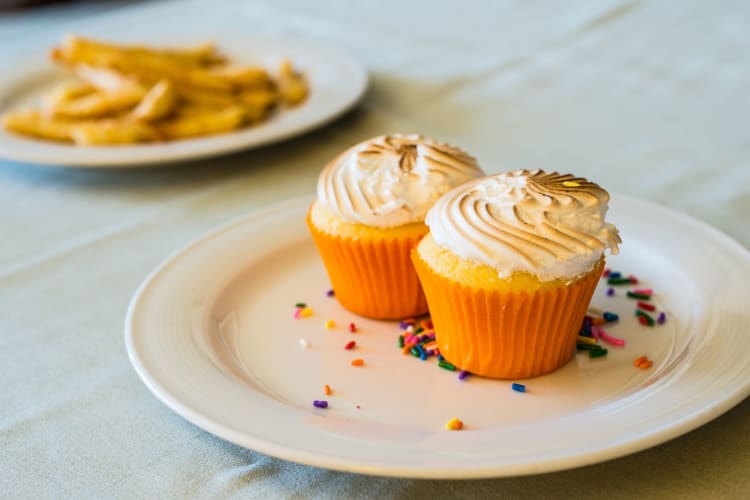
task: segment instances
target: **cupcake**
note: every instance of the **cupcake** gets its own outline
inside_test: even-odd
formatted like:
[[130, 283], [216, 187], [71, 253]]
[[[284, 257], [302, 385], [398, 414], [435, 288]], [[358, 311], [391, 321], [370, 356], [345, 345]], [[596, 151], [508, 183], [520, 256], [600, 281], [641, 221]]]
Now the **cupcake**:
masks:
[[325, 266], [337, 299], [346, 309], [363, 316], [379, 319], [396, 319], [426, 314], [427, 304], [417, 276], [410, 259], [410, 252], [428, 231], [424, 221], [426, 213], [440, 196], [464, 182], [484, 175], [473, 158], [458, 148], [416, 135], [390, 135], [377, 137], [353, 146], [331, 161], [320, 174], [317, 186], [317, 199], [308, 210], [307, 223]]
[[461, 369], [486, 377], [509, 379], [532, 377], [553, 371], [567, 362], [573, 355], [578, 332], [604, 265], [605, 249], [616, 254], [620, 241], [618, 230], [604, 220], [610, 196], [604, 189], [586, 179], [541, 171], [520, 170], [474, 180], [452, 190], [438, 200], [425, 218], [430, 231], [411, 254], [427, 298], [439, 350], [443, 357]]

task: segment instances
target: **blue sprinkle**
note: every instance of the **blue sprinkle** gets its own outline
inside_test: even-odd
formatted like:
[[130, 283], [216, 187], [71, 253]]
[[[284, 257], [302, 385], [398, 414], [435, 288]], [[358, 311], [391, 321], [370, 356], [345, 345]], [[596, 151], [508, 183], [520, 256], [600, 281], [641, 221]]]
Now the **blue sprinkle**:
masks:
[[515, 391], [520, 392], [524, 392], [527, 390], [526, 389], [525, 385], [517, 383], [512, 383], [512, 389]]
[[612, 296], [616, 293], [615, 292], [614, 288], [611, 288], [611, 287], [607, 289], [606, 294], [606, 295], [611, 297]]
[[440, 361], [443, 361], [444, 359], [442, 355], [443, 354], [439, 354], [437, 358], [439, 362]]
[[616, 321], [620, 318], [619, 317], [616, 313], [608, 312], [604, 312], [603, 314], [603, 318], [608, 322], [612, 322]]
[[328, 407], [328, 402], [324, 400], [314, 400], [313, 402], [313, 406], [318, 408], [327, 409]]
[[608, 278], [614, 279], [618, 279], [622, 277], [622, 273], [620, 272], [610, 272]]

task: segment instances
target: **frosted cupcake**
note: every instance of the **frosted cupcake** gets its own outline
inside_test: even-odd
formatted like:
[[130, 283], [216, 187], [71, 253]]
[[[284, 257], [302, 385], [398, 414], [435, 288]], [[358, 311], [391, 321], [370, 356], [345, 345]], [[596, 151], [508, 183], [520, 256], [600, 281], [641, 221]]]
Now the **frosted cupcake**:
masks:
[[605, 249], [616, 254], [620, 240], [617, 229], [604, 220], [610, 198], [606, 190], [583, 178], [540, 171], [521, 170], [473, 180], [440, 197], [426, 217], [430, 232], [413, 252], [413, 260], [426, 294], [441, 355], [458, 367], [476, 374], [496, 378], [525, 378], [551, 372], [566, 363], [573, 356], [578, 331], [603, 268]]
[[345, 308], [359, 315], [380, 319], [396, 319], [427, 313], [427, 304], [410, 257], [410, 252], [428, 231], [424, 221], [425, 215], [439, 197], [454, 187], [474, 178], [484, 175], [473, 158], [458, 148], [416, 135], [391, 135], [377, 137], [355, 145], [330, 162], [321, 173], [317, 185], [317, 199], [308, 212], [307, 223], [326, 268], [337, 299]]

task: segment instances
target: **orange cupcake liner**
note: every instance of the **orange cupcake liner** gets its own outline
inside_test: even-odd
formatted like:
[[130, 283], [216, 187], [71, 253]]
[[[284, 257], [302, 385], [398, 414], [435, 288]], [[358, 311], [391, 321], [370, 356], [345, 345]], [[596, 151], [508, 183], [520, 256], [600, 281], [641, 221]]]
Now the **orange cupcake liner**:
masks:
[[409, 238], [363, 238], [355, 239], [328, 234], [315, 227], [308, 212], [307, 223], [319, 253], [323, 261], [336, 297], [343, 307], [356, 314], [376, 319], [398, 319], [426, 314], [428, 309], [426, 299], [410, 257], [410, 252], [419, 242], [422, 236]]
[[419, 255], [416, 249], [412, 253], [412, 259], [426, 294], [440, 352], [444, 358], [459, 368], [475, 374], [493, 378], [516, 379], [538, 376], [555, 370], [565, 364], [574, 354], [576, 341], [582, 322], [604, 266], [603, 258], [593, 270], [570, 284], [553, 289], [534, 292], [502, 292], [495, 290], [474, 289], [436, 273]]

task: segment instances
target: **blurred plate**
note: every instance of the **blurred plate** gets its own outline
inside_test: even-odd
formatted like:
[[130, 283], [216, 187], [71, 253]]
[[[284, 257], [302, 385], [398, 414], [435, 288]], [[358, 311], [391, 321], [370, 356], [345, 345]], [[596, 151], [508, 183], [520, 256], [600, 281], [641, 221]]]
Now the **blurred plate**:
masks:
[[[648, 448], [685, 433], [713, 419], [741, 401], [750, 391], [750, 351], [746, 348], [750, 310], [750, 254], [743, 247], [711, 227], [663, 207], [623, 196], [613, 196], [611, 220], [619, 227], [624, 241], [621, 254], [608, 260], [608, 266], [639, 276], [642, 286], [655, 288], [654, 303], [668, 314], [666, 324], [652, 328], [640, 325], [633, 314], [634, 303], [620, 287], [614, 297], [605, 296], [606, 284], [602, 281], [592, 305], [621, 314], [619, 323], [607, 326], [609, 334], [626, 339], [625, 347], [610, 347], [606, 358], [591, 359], [581, 352], [557, 372], [525, 381], [527, 393], [513, 392], [511, 382], [472, 377], [460, 382], [455, 373], [437, 368], [434, 357], [422, 362], [397, 348], [398, 323], [357, 318], [325, 294], [329, 282], [304, 222], [309, 199], [294, 200], [248, 216], [216, 230], [175, 253], [146, 279], [130, 303], [125, 330], [126, 347], [135, 371], [158, 399], [190, 422], [227, 441], [284, 459], [339, 470], [377, 475], [434, 478], [472, 478], [540, 473], [603, 461]], [[312, 318], [293, 319], [294, 304], [303, 301], [315, 310]], [[461, 432], [446, 432], [443, 424], [455, 416], [466, 424]], [[649, 371], [633, 367], [633, 360], [645, 354], [655, 362]], [[328, 399], [328, 410], [313, 408], [312, 401]], [[366, 360], [363, 367], [352, 367], [349, 361], [357, 356]], [[343, 349], [349, 340], [357, 340], [353, 351]], [[329, 318], [337, 324], [331, 331], [323, 327]], [[359, 327], [354, 335], [347, 330], [350, 321]], [[324, 383], [334, 390], [330, 397], [323, 394]]]
[[[290, 58], [297, 69], [304, 72], [310, 84], [310, 95], [302, 105], [288, 110], [278, 111], [269, 119], [259, 124], [232, 132], [199, 138], [152, 144], [113, 146], [83, 147], [20, 136], [0, 129], [0, 158], [33, 164], [85, 167], [134, 167], [203, 158], [263, 146], [299, 135], [326, 124], [353, 107], [363, 97], [368, 81], [367, 71], [359, 62], [340, 49], [314, 40], [285, 37], [232, 35], [224, 38], [214, 37], [219, 49], [237, 63], [256, 64], [274, 70], [283, 59]], [[1, 68], [4, 76], [0, 83], [0, 113], [38, 103], [41, 95], [70, 76], [46, 59], [46, 53], [30, 58], [12, 58], [13, 66]], [[153, 44], [176, 46], [204, 41], [208, 38], [196, 36], [190, 39], [171, 40], [160, 37], [157, 41], [141, 40]]]

